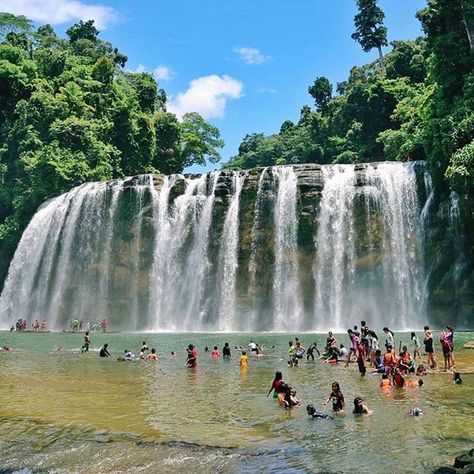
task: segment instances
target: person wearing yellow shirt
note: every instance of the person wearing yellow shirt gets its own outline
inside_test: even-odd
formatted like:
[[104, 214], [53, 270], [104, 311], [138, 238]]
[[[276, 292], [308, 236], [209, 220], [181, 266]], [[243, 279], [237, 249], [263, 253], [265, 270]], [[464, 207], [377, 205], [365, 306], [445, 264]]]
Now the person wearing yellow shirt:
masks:
[[248, 356], [246, 355], [246, 351], [242, 351], [242, 355], [240, 357], [240, 362], [239, 362], [241, 367], [247, 367], [248, 361]]

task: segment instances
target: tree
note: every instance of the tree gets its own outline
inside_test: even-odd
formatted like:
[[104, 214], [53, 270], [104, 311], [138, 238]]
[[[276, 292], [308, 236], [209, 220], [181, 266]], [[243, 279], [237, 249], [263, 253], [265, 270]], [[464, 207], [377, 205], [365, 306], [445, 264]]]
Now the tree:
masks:
[[377, 5], [377, 0], [356, 0], [358, 5], [359, 13], [354, 18], [356, 28], [356, 32], [351, 35], [352, 38], [360, 43], [364, 52], [368, 52], [374, 48], [378, 48], [380, 65], [384, 70], [384, 59], [382, 50], [382, 46], [387, 46], [387, 28], [382, 24], [385, 17], [384, 13]]
[[321, 110], [322, 113], [326, 112], [330, 100], [332, 96], [332, 85], [326, 77], [318, 77], [314, 82], [314, 84], [308, 88], [309, 94], [314, 98], [316, 107]]
[[9, 33], [30, 33], [32, 29], [33, 25], [32, 21], [26, 17], [22, 15], [17, 16], [10, 13], [0, 12], [0, 41], [6, 38]]

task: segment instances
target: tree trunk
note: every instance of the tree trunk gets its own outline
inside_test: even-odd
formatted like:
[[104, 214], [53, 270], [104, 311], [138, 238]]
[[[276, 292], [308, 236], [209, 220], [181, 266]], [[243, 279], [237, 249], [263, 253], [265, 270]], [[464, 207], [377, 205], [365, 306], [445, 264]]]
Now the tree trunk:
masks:
[[379, 60], [380, 66], [383, 71], [385, 71], [384, 58], [381, 45], [378, 45], [377, 47], [379, 54]]

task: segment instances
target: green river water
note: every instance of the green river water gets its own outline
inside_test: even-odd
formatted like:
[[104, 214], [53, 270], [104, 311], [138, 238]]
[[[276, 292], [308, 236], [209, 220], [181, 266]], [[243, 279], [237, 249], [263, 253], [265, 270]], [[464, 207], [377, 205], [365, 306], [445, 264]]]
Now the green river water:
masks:
[[[299, 367], [289, 368], [286, 363], [288, 342], [296, 334], [156, 334], [128, 333], [92, 334], [91, 353], [80, 354], [84, 334], [54, 333], [0, 333], [0, 345], [12, 345], [13, 352], [0, 351], [0, 472], [116, 473], [121, 472], [174, 473], [178, 472], [343, 473], [359, 470], [374, 473], [429, 473], [441, 465], [452, 465], [455, 455], [474, 446], [474, 351], [462, 348], [463, 344], [474, 339], [474, 333], [455, 333], [456, 362], [464, 383], [460, 386], [454, 384], [450, 375], [439, 371], [428, 374], [422, 388], [394, 389], [385, 393], [378, 387], [379, 377], [369, 374], [364, 379], [359, 375], [356, 364], [331, 366], [320, 361], [301, 363]], [[305, 407], [310, 402], [323, 411], [322, 403], [336, 380], [340, 383], [346, 401], [347, 411], [333, 421], [308, 418]], [[296, 388], [303, 405], [287, 411], [266, 395], [276, 370], [282, 370], [285, 381]], [[126, 347], [138, 353], [143, 340], [158, 350], [159, 362], [117, 362], [117, 358]], [[265, 357], [249, 357], [248, 370], [240, 370], [236, 345], [248, 346], [250, 338], [265, 346]], [[223, 346], [224, 342], [231, 343], [232, 360], [213, 360], [203, 347]], [[374, 412], [373, 416], [357, 417], [351, 414], [352, 400], [359, 394]], [[185, 348], [191, 342], [199, 351], [198, 368], [185, 368]], [[300, 339], [306, 348], [314, 338], [320, 347], [324, 346], [325, 335], [300, 334]], [[107, 341], [113, 357], [101, 360], [97, 351]], [[407, 412], [416, 405], [424, 410], [424, 417], [410, 417]], [[396, 334], [396, 341], [408, 342], [409, 334]], [[347, 336], [339, 335], [337, 340], [347, 345]]]

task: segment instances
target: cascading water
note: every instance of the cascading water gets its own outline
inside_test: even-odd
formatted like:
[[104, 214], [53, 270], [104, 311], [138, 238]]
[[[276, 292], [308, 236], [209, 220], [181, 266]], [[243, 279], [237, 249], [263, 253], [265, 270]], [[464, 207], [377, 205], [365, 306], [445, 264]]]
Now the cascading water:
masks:
[[275, 234], [275, 264], [273, 285], [274, 297], [274, 330], [288, 330], [299, 328], [302, 314], [302, 297], [299, 284], [297, 250], [297, 233], [298, 229], [297, 206], [297, 177], [292, 167], [278, 167], [274, 170], [277, 177], [277, 198], [274, 212]]
[[233, 196], [225, 219], [219, 259], [221, 272], [220, 279], [221, 284], [220, 295], [219, 328], [223, 330], [239, 330], [238, 321], [235, 314], [236, 286], [236, 274], [238, 266], [238, 246], [239, 212], [240, 196], [244, 182], [244, 176], [236, 172], [233, 177]]
[[200, 176], [142, 176], [106, 183], [89, 183], [47, 202], [39, 209], [26, 229], [12, 261], [0, 300], [0, 326], [8, 328], [19, 318], [47, 320], [51, 329], [66, 329], [71, 319], [94, 320], [109, 319], [113, 328], [133, 330], [208, 331], [271, 330], [275, 331], [342, 330], [364, 318], [374, 327], [385, 325], [398, 329], [419, 326], [425, 322], [423, 225], [432, 195], [423, 164], [380, 163], [372, 165], [299, 165], [266, 168], [257, 172], [214, 172]]
[[347, 320], [347, 311], [350, 307], [349, 294], [352, 283], [355, 262], [354, 223], [354, 217], [355, 175], [354, 166], [323, 167], [324, 186], [321, 199], [317, 233], [315, 241], [316, 249], [316, 255], [314, 267], [315, 293], [315, 328], [321, 330], [327, 326], [339, 330], [343, 329], [343, 321]]

